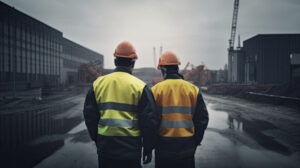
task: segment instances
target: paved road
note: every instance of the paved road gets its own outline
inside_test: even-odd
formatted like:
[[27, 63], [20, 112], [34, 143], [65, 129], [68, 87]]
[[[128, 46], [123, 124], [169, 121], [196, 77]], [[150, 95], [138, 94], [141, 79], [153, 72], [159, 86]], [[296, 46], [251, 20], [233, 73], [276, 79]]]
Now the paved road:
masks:
[[[274, 168], [291, 167], [300, 167], [300, 134], [299, 130], [300, 122], [300, 113], [294, 110], [289, 108], [265, 104], [255, 103], [235, 98], [205, 95], [204, 97], [207, 105], [210, 117], [210, 122], [201, 146], [199, 146], [196, 152], [196, 167], [202, 168], [223, 167], [233, 168], [238, 167], [270, 167]], [[97, 167], [97, 163], [96, 148], [93, 142], [91, 142], [86, 131], [85, 124], [82, 122], [72, 129], [65, 135], [56, 135], [64, 140], [64, 145], [57, 150], [51, 155], [47, 157], [35, 166], [37, 168], [48, 168], [59, 167], [82, 168]], [[82, 111], [84, 97], [82, 96], [81, 103], [69, 110], [64, 117], [69, 117], [81, 115]], [[149, 168], [154, 167], [154, 163], [152, 162], [144, 167]]]

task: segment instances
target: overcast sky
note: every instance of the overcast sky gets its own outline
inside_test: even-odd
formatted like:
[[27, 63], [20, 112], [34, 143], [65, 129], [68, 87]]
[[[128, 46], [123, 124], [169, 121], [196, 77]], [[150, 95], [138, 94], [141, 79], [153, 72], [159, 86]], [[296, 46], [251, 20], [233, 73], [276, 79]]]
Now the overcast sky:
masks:
[[[87, 47], [104, 55], [104, 60], [105, 68], [113, 68], [113, 53], [118, 43], [124, 40], [131, 41], [136, 48], [140, 59], [136, 62], [136, 67], [154, 67], [153, 54], [153, 47], [157, 47], [157, 58], [160, 45], [162, 45], [164, 51], [170, 50], [177, 54], [182, 63], [181, 68], [189, 61], [195, 65], [199, 65], [203, 62], [211, 69], [216, 69], [223, 68], [225, 63], [227, 63], [227, 52], [228, 42], [230, 35], [234, 0], [0, 0], [15, 7], [25, 13], [63, 32], [64, 37]], [[240, 34], [242, 41], [251, 37], [257, 34], [270, 33], [300, 33], [300, 0], [240, 0], [240, 8], [239, 12], [237, 34]]]

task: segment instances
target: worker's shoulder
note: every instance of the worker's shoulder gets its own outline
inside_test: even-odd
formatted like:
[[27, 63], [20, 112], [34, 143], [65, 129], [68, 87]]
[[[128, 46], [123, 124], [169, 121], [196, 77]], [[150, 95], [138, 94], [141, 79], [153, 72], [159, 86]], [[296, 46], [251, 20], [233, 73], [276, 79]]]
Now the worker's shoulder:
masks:
[[198, 88], [199, 90], [199, 87], [188, 81], [184, 80], [182, 80], [182, 84], [183, 83], [188, 86], [195, 88]]
[[99, 77], [93, 82], [93, 86], [97, 85], [107, 76], [109, 75], [104, 75]]
[[160, 82], [151, 87], [152, 92], [153, 91], [157, 89], [159, 85]]
[[101, 81], [102, 80], [111, 74], [106, 74], [108, 75], [99, 76], [94, 82], [94, 83], [97, 82]]
[[144, 86], [147, 84], [145, 82], [135, 76], [131, 74], [128, 74], [128, 79], [132, 82], [138, 85]]
[[154, 89], [162, 87], [178, 86], [190, 87], [194, 88], [198, 88], [198, 87], [189, 82], [188, 82], [183, 79], [167, 79], [165, 80], [164, 80], [158, 83], [152, 87]]
[[158, 85], [173, 85], [171, 84], [180, 85], [184, 85], [188, 87], [191, 86], [189, 87], [194, 87], [198, 88], [197, 86], [183, 79], [167, 79], [165, 80], [160, 82], [155, 85], [155, 86]]
[[155, 84], [151, 89], [154, 90], [164, 86], [168, 86], [169, 85], [168, 82], [169, 84], [168, 80], [164, 80], [162, 81], [161, 81]]
[[122, 84], [132, 84], [138, 86], [143, 87], [147, 84], [146, 83], [134, 76], [126, 72], [112, 72], [112, 73], [102, 76], [98, 77], [94, 82], [93, 85], [97, 85], [104, 82], [105, 83], [113, 81], [120, 81], [124, 83]]
[[117, 78], [124, 81], [125, 82], [131, 83], [137, 85], [144, 86], [147, 84], [138, 78], [129, 73], [125, 72], [114, 72], [108, 75], [110, 76], [107, 76], [113, 78], [117, 79]]

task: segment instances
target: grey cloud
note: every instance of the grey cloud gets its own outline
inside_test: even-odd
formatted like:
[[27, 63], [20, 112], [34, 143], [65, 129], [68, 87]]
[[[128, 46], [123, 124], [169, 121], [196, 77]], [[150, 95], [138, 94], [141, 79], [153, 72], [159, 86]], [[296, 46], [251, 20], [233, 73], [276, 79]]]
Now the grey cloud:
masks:
[[[197, 65], [203, 61], [209, 68], [216, 69], [222, 68], [227, 61], [227, 50], [232, 16], [233, 4], [233, 0], [125, 0], [91, 0], [87, 1], [77, 0], [14, 0], [13, 3], [16, 8], [62, 31], [67, 38], [84, 45], [105, 55], [105, 68], [113, 68], [113, 59], [112, 54], [116, 45], [123, 40], [129, 40], [135, 45], [140, 56], [140, 58], [137, 63], [137, 67], [153, 67], [153, 46], [159, 47], [162, 44], [165, 50], [173, 50], [181, 59], [183, 66], [189, 61]], [[300, 33], [300, 0], [240, 0], [240, 8], [237, 33], [241, 34], [242, 40], [244, 40], [259, 33]], [[4, 0], [4, 2], [11, 3], [11, 0]]]

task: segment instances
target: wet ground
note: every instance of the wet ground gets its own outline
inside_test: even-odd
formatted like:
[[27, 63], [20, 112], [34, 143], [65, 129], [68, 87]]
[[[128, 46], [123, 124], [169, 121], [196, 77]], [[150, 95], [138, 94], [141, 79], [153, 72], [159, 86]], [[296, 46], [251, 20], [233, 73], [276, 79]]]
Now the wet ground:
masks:
[[[209, 125], [201, 145], [197, 149], [195, 157], [196, 163], [196, 167], [226, 167], [230, 168], [241, 167], [270, 167], [274, 168], [291, 167], [300, 167], [300, 133], [299, 129], [300, 125], [300, 112], [286, 107], [251, 102], [235, 98], [206, 95], [204, 97], [208, 108], [210, 119]], [[84, 95], [82, 94], [68, 100], [76, 102], [72, 107], [59, 114], [55, 115], [54, 120], [62, 120], [61, 126], [69, 125], [69, 129], [67, 130], [40, 136], [30, 143], [31, 147], [36, 147], [35, 153], [29, 156], [36, 156], [34, 164], [36, 168], [46, 168], [61, 167], [80, 168], [97, 167], [97, 159], [96, 148], [93, 142], [89, 139], [85, 125], [82, 119], [82, 112], [84, 99]], [[150, 164], [143, 166], [149, 168], [154, 166], [153, 160]], [[36, 155], [40, 152], [44, 155], [43, 157]], [[70, 126], [70, 121], [73, 126]]]

